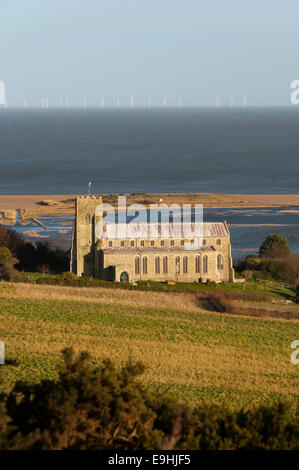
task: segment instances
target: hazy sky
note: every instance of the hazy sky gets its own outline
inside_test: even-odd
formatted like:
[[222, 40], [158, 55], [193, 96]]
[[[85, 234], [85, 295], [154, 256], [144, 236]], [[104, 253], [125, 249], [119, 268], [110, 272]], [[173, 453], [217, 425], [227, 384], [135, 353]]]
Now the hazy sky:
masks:
[[184, 105], [213, 105], [214, 98], [218, 95], [226, 99], [231, 95], [235, 97], [236, 104], [241, 103], [242, 97], [247, 96], [248, 104], [261, 105], [288, 105], [290, 101], [290, 82], [299, 78], [299, 0], [0, 0], [0, 79], [5, 81], [9, 105], [22, 105], [26, 95], [31, 105], [38, 105], [42, 97], [49, 96], [49, 105], [57, 105], [60, 97], [70, 96], [70, 105], [81, 105], [84, 92], [87, 98], [88, 105], [97, 105], [102, 94], [105, 98], [105, 105], [111, 105], [118, 95], [121, 105], [129, 105], [129, 95], [134, 94], [136, 106], [145, 105], [148, 96], [152, 97], [154, 105], [160, 105], [165, 95], [169, 105], [175, 105], [180, 95]]

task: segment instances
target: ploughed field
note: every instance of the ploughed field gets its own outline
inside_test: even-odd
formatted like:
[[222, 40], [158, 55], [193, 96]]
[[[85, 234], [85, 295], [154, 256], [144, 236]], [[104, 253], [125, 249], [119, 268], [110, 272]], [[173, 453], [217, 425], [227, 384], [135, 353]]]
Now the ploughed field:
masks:
[[299, 365], [293, 365], [290, 360], [292, 342], [299, 338], [299, 321], [292, 317], [288, 319], [271, 317], [272, 304], [265, 303], [265, 311], [269, 310], [269, 316], [247, 316], [244, 307], [255, 302], [246, 302], [240, 309], [241, 316], [237, 313], [235, 303], [234, 314], [213, 312], [206, 309], [187, 293], [134, 291], [117, 289], [21, 284], [0, 283], [0, 340], [4, 341], [6, 349], [6, 364], [0, 367], [0, 388], [7, 390], [18, 380], [39, 380], [46, 377], [53, 378], [56, 374], [56, 367], [61, 359], [60, 351], [65, 347], [72, 345], [76, 351], [88, 350], [95, 360], [108, 357], [121, 364], [130, 356], [145, 363], [147, 370], [143, 377], [144, 383], [160, 387], [162, 392], [193, 403], [203, 400], [219, 402], [226, 400], [235, 405], [269, 402], [279, 397], [299, 402]]

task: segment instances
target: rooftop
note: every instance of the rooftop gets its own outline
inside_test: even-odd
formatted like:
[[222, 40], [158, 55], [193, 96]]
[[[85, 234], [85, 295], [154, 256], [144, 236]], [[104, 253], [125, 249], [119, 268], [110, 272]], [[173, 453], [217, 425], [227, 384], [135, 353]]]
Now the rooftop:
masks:
[[188, 239], [206, 237], [229, 237], [229, 232], [225, 223], [221, 222], [205, 222], [201, 223], [182, 224], [176, 223], [171, 224], [165, 223], [143, 223], [113, 224], [104, 224], [105, 238], [111, 239], [115, 238], [122, 239], [142, 239], [165, 238], [179, 239], [183, 238]]

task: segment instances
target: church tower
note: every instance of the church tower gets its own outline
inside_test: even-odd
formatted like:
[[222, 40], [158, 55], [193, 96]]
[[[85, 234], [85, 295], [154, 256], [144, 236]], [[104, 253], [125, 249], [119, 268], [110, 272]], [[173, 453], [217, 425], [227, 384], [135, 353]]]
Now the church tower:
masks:
[[98, 255], [97, 249], [96, 228], [97, 223], [102, 219], [102, 197], [97, 195], [84, 195], [76, 197], [75, 210], [75, 216], [72, 239], [71, 260], [70, 271], [79, 276], [92, 276], [97, 277], [98, 274], [99, 264], [97, 259]]

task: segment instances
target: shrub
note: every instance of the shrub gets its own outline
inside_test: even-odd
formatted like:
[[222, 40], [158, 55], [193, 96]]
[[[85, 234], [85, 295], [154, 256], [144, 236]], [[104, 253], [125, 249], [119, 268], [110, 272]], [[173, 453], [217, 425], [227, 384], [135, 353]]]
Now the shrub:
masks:
[[106, 360], [97, 368], [91, 362], [88, 353], [82, 353], [76, 357], [70, 348], [63, 351], [64, 363], [59, 370], [59, 377], [57, 382], [45, 380], [38, 384], [17, 383], [7, 399], [7, 409], [13, 425], [17, 428], [25, 439], [22, 445], [27, 449], [112, 449], [133, 449], [150, 447], [162, 438], [163, 433], [156, 430], [154, 424], [156, 417], [153, 402], [158, 406], [158, 399], [156, 395], [147, 389], [135, 378], [144, 371], [144, 366], [140, 363], [127, 362], [121, 369], [117, 369], [110, 360]]
[[61, 279], [64, 281], [74, 281], [78, 280], [78, 275], [77, 277], [74, 273], [70, 272], [66, 272], [68, 271], [61, 273]]
[[14, 267], [18, 262], [18, 260], [12, 256], [12, 255], [9, 249], [5, 247], [1, 247], [3, 248], [0, 248], [0, 279], [6, 280], [7, 281], [12, 280], [17, 278], [20, 274]]
[[265, 277], [269, 277], [279, 281], [283, 281], [287, 283], [295, 286], [299, 277], [299, 255], [291, 255], [281, 259], [270, 259], [262, 260], [261, 267], [261, 272]]
[[212, 307], [215, 311], [223, 313], [224, 312], [229, 312], [231, 307], [231, 304], [228, 298], [225, 294], [221, 293], [213, 293], [207, 297], [208, 302]]
[[189, 417], [188, 428], [184, 430], [186, 435], [181, 448], [194, 450], [198, 449], [203, 450], [262, 450], [297, 449], [299, 444], [298, 413], [294, 416], [290, 415], [290, 408], [288, 404], [278, 402], [271, 405], [264, 405], [248, 409], [242, 408], [236, 411], [226, 406], [222, 407], [214, 406], [196, 409], [192, 417]]
[[216, 292], [207, 296], [207, 300], [209, 304], [215, 311], [223, 313], [226, 312], [234, 313], [238, 313], [238, 311], [232, 303], [233, 300], [243, 301], [264, 302], [269, 300], [269, 296], [266, 294], [239, 292]]

